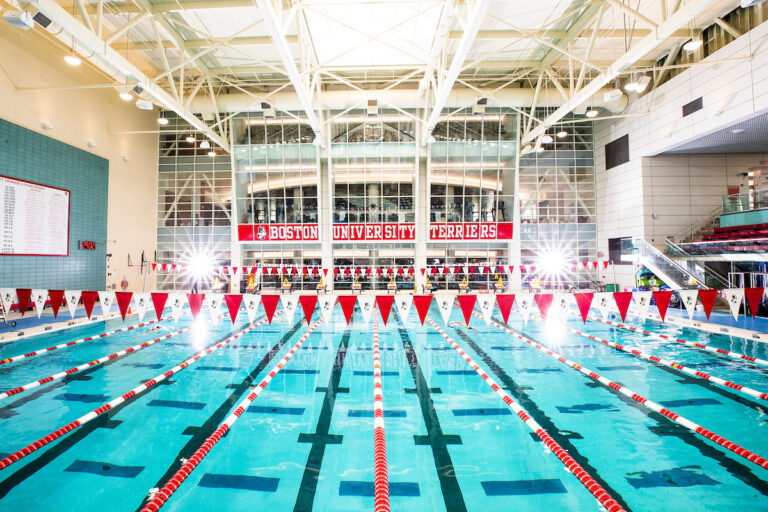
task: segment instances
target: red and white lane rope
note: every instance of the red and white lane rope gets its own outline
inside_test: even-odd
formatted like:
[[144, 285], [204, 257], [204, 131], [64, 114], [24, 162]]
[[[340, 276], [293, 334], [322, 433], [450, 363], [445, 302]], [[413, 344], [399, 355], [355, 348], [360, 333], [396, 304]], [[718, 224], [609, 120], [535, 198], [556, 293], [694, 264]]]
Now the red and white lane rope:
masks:
[[374, 409], [374, 512], [390, 512], [390, 507], [388, 475], [384, 421], [383, 394], [381, 372], [380, 350], [377, 318], [374, 312], [373, 351]]
[[198, 353], [163, 373], [110, 401], [64, 426], [54, 431], [22, 449], [15, 452], [0, 460], [0, 470], [5, 468], [61, 437], [89, 422], [102, 414], [119, 405], [161, 382], [199, 360], [245, 334], [260, 325], [266, 323], [268, 319], [264, 319], [234, 335]]
[[627, 388], [610, 380], [534, 341], [497, 323], [492, 321], [491, 325], [531, 345], [539, 350], [608, 387], [617, 391], [648, 408], [669, 418], [678, 424], [692, 431], [768, 470], [768, 460], [730, 441], [642, 396]]
[[165, 484], [143, 508], [142, 512], [158, 511], [187, 477], [225, 434], [278, 373], [291, 358], [317, 327], [323, 322], [322, 317], [310, 327], [285, 356], [273, 367], [269, 373], [238, 405], [235, 409], [220, 425], [170, 479]]
[[[691, 376], [697, 377], [705, 380], [740, 392], [751, 397], [764, 400], [768, 400], [768, 394], [756, 390], [739, 384], [734, 383], [706, 373], [689, 368], [679, 363], [662, 358], [639, 350], [635, 348], [629, 347], [598, 337], [564, 325], [563, 327], [570, 332], [577, 334], [584, 337], [604, 344], [621, 351], [655, 362]], [[541, 316], [535, 315], [536, 320], [541, 320]]]
[[613, 326], [644, 334], [648, 336], [666, 341], [672, 341], [714, 353], [728, 356], [735, 359], [745, 360], [760, 365], [768, 366], [768, 360], [761, 359], [730, 351], [670, 336], [653, 332], [635, 327], [590, 316], [587, 319], [593, 320]]
[[83, 338], [54, 346], [19, 355], [14, 356], [0, 360], [0, 365], [11, 363], [23, 359], [32, 357], [50, 352], [93, 340], [103, 338], [116, 333], [128, 331], [170, 319], [171, 317], [163, 317], [158, 320], [153, 320], [126, 327], [123, 327], [97, 335]]
[[609, 512], [625, 511], [614, 498], [585, 470], [561, 446], [505, 391], [443, 330], [427, 315], [427, 320], [461, 356], [484, 380], [534, 433], [542, 440], [546, 447], [554, 453], [570, 472], [574, 474], [587, 489], [602, 505]]

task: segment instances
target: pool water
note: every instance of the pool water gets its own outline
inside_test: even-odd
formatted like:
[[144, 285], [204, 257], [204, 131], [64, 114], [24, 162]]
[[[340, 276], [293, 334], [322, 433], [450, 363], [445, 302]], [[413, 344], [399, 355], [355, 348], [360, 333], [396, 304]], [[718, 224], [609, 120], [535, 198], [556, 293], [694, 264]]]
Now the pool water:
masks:
[[[404, 324], [393, 310], [387, 326], [378, 321], [391, 509], [399, 511], [600, 511], [597, 500], [431, 325], [421, 325], [414, 310]], [[331, 319], [321, 324], [170, 498], [162, 510], [360, 511], [373, 509], [373, 385], [372, 322], [365, 325], [358, 310], [348, 327], [338, 306]], [[429, 316], [496, 382], [628, 511], [768, 510], [768, 471], [586, 376], [476, 317], [470, 327], [445, 326], [434, 303]], [[299, 313], [289, 325], [282, 316], [260, 326], [153, 387], [0, 471], [0, 509], [9, 511], [142, 510], [150, 490], [166, 482], [309, 328]], [[532, 318], [526, 325], [513, 313], [507, 326], [762, 457], [768, 455], [766, 402], [657, 365]], [[197, 352], [247, 327], [242, 320], [234, 325], [227, 321], [200, 321], [193, 329], [131, 354], [0, 401], [0, 458], [16, 451], [172, 367]], [[761, 391], [768, 391], [768, 369], [599, 323], [570, 317], [563, 321], [571, 326]], [[188, 314], [175, 323], [171, 320], [0, 366], [1, 392], [190, 325]], [[628, 324], [765, 359], [768, 348], [757, 342], [628, 318]], [[123, 323], [111, 320], [0, 345], [0, 359], [117, 328]], [[455, 307], [450, 321], [462, 321], [461, 310]]]

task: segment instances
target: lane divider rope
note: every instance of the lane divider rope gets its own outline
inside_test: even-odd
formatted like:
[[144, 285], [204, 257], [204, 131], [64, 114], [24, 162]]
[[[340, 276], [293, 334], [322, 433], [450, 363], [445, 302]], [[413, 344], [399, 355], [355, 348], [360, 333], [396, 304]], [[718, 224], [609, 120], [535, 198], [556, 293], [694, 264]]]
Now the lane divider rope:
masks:
[[221, 342], [201, 351], [165, 372], [119, 396], [64, 426], [54, 431], [22, 449], [15, 452], [0, 460], [0, 471], [57, 439], [82, 426], [115, 407], [129, 400], [173, 375], [232, 341], [244, 335], [255, 328], [267, 322], [267, 319], [263, 319]]
[[617, 391], [648, 408], [670, 419], [676, 423], [743, 457], [753, 463], [768, 470], [768, 460], [754, 453], [675, 413], [621, 385], [614, 382], [571, 360], [521, 334], [511, 330], [495, 322], [489, 322], [499, 329], [529, 344], [570, 367], [612, 389]]
[[548, 449], [552, 451], [565, 466], [599, 502], [609, 512], [620, 512], [625, 510], [599, 483], [570, 456], [567, 451], [563, 448], [505, 391], [444, 331], [427, 315], [427, 320], [433, 328], [439, 332], [443, 337], [496, 393], [543, 442]]
[[[117, 359], [128, 354], [133, 353], [155, 344], [161, 341], [183, 333], [193, 328], [193, 324], [185, 328], [131, 347], [125, 349], [117, 352], [91, 361], [44, 378], [7, 391], [0, 394], [0, 401], [8, 397], [68, 376], [104, 363], [108, 361]], [[224, 317], [220, 314], [218, 318]]]
[[14, 356], [0, 360], [0, 365], [11, 363], [20, 360], [51, 352], [57, 350], [72, 346], [89, 341], [106, 337], [116, 333], [128, 331], [170, 319], [173, 317], [161, 317], [160, 320], [153, 320], [126, 327], [123, 327], [97, 335], [83, 338], [54, 346], [19, 355]]
[[322, 317], [311, 326], [291, 349], [271, 370], [267, 376], [241, 401], [235, 409], [166, 483], [143, 508], [141, 512], [154, 512], [159, 510], [188, 476], [232, 426], [291, 358], [312, 333], [323, 321]]
[[[675, 370], [719, 385], [725, 387], [736, 390], [751, 397], [764, 400], [768, 400], [768, 394], [756, 390], [739, 384], [734, 383], [706, 373], [689, 368], [679, 363], [669, 360], [644, 352], [632, 347], [628, 347], [584, 332], [570, 327], [566, 325], [562, 325], [566, 330], [584, 337], [604, 344], [616, 349], [635, 356], [652, 361]], [[539, 321], [541, 321], [540, 315], [532, 315]]]
[[727, 356], [736, 359], [745, 360], [759, 365], [768, 366], [768, 360], [761, 359], [730, 351], [670, 336], [664, 334], [660, 334], [650, 331], [608, 320], [603, 320], [599, 318], [588, 316], [588, 319], [629, 330], [634, 332], [638, 332], [652, 337], [666, 341], [672, 341], [703, 350]]
[[390, 512], [390, 505], [386, 444], [384, 424], [383, 391], [382, 386], [380, 352], [378, 325], [376, 312], [374, 310], [373, 331], [373, 371], [374, 393], [374, 512]]

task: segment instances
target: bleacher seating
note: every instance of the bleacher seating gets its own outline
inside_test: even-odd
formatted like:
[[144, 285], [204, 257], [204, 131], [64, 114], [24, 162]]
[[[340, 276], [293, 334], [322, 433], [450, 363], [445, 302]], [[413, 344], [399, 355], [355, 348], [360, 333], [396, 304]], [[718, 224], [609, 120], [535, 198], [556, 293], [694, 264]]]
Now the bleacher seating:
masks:
[[719, 227], [715, 228], [715, 233], [707, 234], [703, 236], [704, 241], [734, 240], [741, 239], [764, 238], [768, 238], [768, 222], [761, 224], [756, 224], [739, 226], [725, 227]]

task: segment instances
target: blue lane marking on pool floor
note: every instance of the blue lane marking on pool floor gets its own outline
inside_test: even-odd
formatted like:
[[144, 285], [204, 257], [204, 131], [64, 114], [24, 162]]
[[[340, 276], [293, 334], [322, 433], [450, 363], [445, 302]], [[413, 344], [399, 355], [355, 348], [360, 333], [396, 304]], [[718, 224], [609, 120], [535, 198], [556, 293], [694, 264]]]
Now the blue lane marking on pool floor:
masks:
[[146, 406], [157, 407], [165, 407], [183, 409], [196, 410], [200, 410], [204, 408], [206, 404], [199, 402], [180, 401], [174, 400], [165, 400], [157, 399], [149, 402]]
[[302, 369], [283, 369], [282, 372], [284, 374], [292, 374], [313, 375], [317, 374], [320, 372], [318, 370]]
[[596, 366], [597, 370], [602, 371], [621, 370], [625, 370], [636, 371], [646, 369], [642, 366], [634, 365], [618, 365], [614, 366]]
[[533, 479], [529, 480], [491, 481], [482, 481], [481, 484], [485, 492], [486, 496], [514, 496], [540, 494], [560, 494], [567, 493], [567, 490], [559, 479]]
[[54, 399], [62, 401], [72, 401], [88, 403], [105, 402], [109, 400], [109, 398], [107, 395], [95, 394], [85, 394], [67, 393], [57, 395]]
[[[339, 496], [355, 496], [374, 497], [374, 483], [363, 481], [340, 481]], [[416, 497], [420, 496], [420, 492], [418, 483], [402, 482], [389, 482], [389, 492], [390, 496], [408, 497]]]
[[473, 370], [437, 370], [436, 373], [437, 375], [450, 376], [476, 375], [476, 372]]
[[526, 374], [552, 373], [559, 373], [563, 370], [559, 368], [525, 368], [517, 371], [517, 373]]
[[640, 471], [626, 474], [625, 477], [629, 484], [638, 489], [642, 488], [665, 487], [687, 487], [700, 485], [711, 486], [720, 484], [721, 483], [706, 475], [702, 470], [700, 466], [694, 465], [649, 472]]
[[475, 409], [452, 409], [454, 416], [480, 416], [503, 415], [508, 415], [512, 414], [508, 408], [479, 408]]
[[213, 371], [232, 372], [240, 370], [236, 367], [214, 366], [198, 366], [195, 370], [202, 371]]
[[[371, 408], [371, 410], [348, 410], [348, 417], [374, 417], [374, 412]], [[398, 410], [384, 409], [384, 417], [406, 417], [407, 415], [406, 410]]]
[[199, 482], [197, 486], [212, 488], [225, 488], [243, 490], [249, 490], [267, 492], [276, 492], [279, 482], [279, 478], [273, 478], [242, 475], [232, 475], [205, 473]]
[[715, 399], [709, 398], [693, 398], [691, 399], [685, 399], [666, 401], [659, 402], [662, 406], [669, 408], [675, 407], [690, 406], [715, 405], [720, 405], [723, 403]]
[[[356, 376], [373, 376], [373, 371], [353, 371], [353, 375]], [[387, 376], [399, 376], [399, 371], [382, 371], [381, 374], [382, 377]]]
[[526, 350], [529, 348], [525, 346], [491, 346], [490, 349], [500, 351], [521, 351]]
[[246, 410], [246, 412], [251, 413], [281, 414], [284, 415], [303, 415], [305, 410], [304, 408], [281, 407], [275, 406], [264, 406], [250, 405]]
[[68, 467], [63, 471], [68, 472], [90, 473], [102, 476], [125, 478], [134, 478], [144, 470], [145, 466], [121, 466], [105, 462], [95, 461], [76, 460]]
[[130, 366], [140, 368], [144, 368], [159, 369], [164, 367], [165, 365], [161, 363], [126, 363], [125, 366]]
[[599, 411], [603, 410], [608, 411], [618, 411], [619, 409], [612, 405], [599, 404], [593, 403], [589, 403], [585, 404], [578, 404], [570, 406], [556, 406], [559, 412], [567, 414], [581, 414], [587, 411]]

